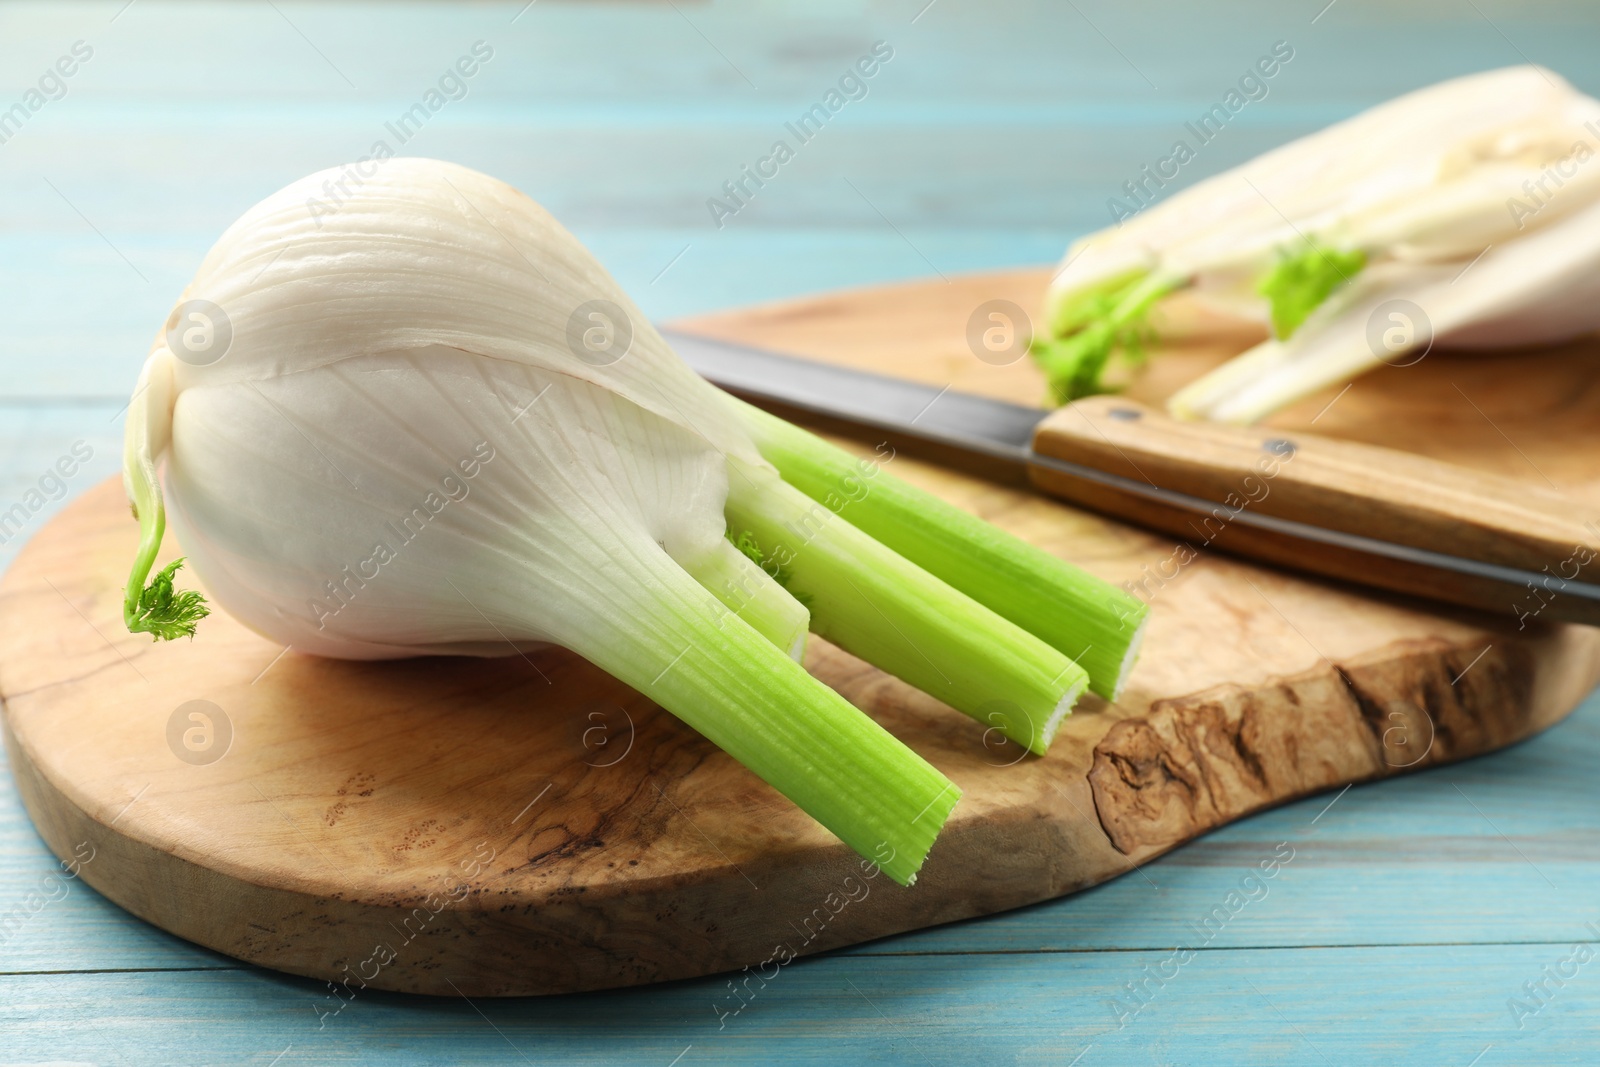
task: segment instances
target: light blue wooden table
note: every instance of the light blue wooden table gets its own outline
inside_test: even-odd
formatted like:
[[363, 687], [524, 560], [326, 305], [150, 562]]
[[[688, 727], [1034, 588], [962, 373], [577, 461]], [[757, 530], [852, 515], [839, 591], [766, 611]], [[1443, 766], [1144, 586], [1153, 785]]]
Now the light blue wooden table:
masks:
[[[479, 40], [493, 54], [404, 146], [487, 170], [529, 191], [579, 234], [653, 315], [663, 317], [873, 281], [1051, 261], [1072, 237], [1107, 221], [1106, 201], [1279, 40], [1295, 55], [1181, 175], [1187, 183], [1404, 90], [1453, 74], [1535, 59], [1597, 91], [1600, 17], [1590, 5], [1444, 0], [1419, 6], [1351, 0], [1173, 6], [889, 0], [760, 7], [677, 5], [176, 4], [0, 5], [0, 510], [21, 498], [78, 441], [94, 455], [64, 491], [73, 495], [116, 470], [121, 408], [152, 334], [217, 233], [249, 204], [301, 174], [362, 155]], [[1220, 831], [1133, 875], [1066, 900], [795, 963], [724, 1027], [713, 1010], [723, 979], [548, 1000], [464, 1003], [368, 993], [318, 1029], [319, 985], [246, 967], [145, 926], [80, 885], [0, 933], [0, 1064], [735, 1064], [780, 1062], [954, 1064], [1551, 1064], [1600, 1062], [1600, 962], [1572, 963], [1575, 942], [1600, 940], [1600, 701], [1557, 728], [1500, 756], [1303, 802]], [[737, 214], [717, 225], [707, 204], [880, 39], [894, 52], [855, 99]], [[1269, 889], [1130, 1018], [1111, 1009], [1256, 862], [1287, 840], [1296, 856]], [[25, 900], [55, 863], [26, 820], [8, 776], [0, 776], [0, 917]], [[52, 500], [0, 552], [6, 561], [60, 502]]]

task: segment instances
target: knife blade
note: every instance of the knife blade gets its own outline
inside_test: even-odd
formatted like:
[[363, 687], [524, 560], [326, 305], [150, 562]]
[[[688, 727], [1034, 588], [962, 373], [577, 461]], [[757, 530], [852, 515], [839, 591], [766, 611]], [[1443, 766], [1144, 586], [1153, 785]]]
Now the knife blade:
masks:
[[1569, 498], [1502, 477], [1395, 450], [1299, 433], [1184, 422], [1118, 397], [1091, 397], [1052, 412], [666, 328], [662, 332], [690, 366], [717, 385], [759, 406], [822, 430], [889, 441], [894, 447], [995, 480], [1030, 486], [1083, 506], [1171, 534], [1192, 552], [1211, 548], [1328, 577], [1512, 616], [1523, 627], [1534, 619], [1600, 623], [1600, 525], [1580, 521], [1581, 506]]

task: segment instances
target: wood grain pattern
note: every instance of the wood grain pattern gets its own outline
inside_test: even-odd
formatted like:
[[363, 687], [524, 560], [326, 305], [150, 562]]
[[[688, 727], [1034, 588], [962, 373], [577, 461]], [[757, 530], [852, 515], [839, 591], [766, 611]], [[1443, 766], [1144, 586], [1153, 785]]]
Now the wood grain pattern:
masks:
[[[1535, 613], [1551, 620], [1600, 624], [1600, 601], [1560, 593], [1560, 578], [1592, 582], [1600, 569], [1600, 524], [1580, 519], [1580, 502], [1531, 480], [1482, 471], [1367, 443], [1336, 441], [1313, 433], [1179, 421], [1122, 397], [1089, 397], [1056, 411], [1037, 428], [1033, 447], [1040, 454], [1209, 501], [1201, 510], [1175, 507], [1041, 465], [1031, 468], [1035, 484], [1062, 497], [1194, 541], [1319, 574], [1431, 597], [1516, 618]], [[1510, 581], [1459, 573], [1251, 526], [1251, 517], [1270, 516], [1395, 544], [1518, 569], [1539, 577]]]
[[[894, 470], [1113, 580], [1138, 583], [1155, 606], [1147, 652], [1119, 706], [1086, 701], [1042, 761], [989, 745], [977, 724], [818, 641], [807, 665], [951, 776], [967, 793], [913, 890], [867, 881], [849, 851], [691, 731], [572, 656], [557, 651], [490, 661], [424, 659], [381, 665], [322, 661], [283, 651], [219, 616], [196, 643], [153, 646], [119, 632], [120, 585], [136, 535], [115, 484], [103, 484], [72, 506], [23, 552], [0, 588], [0, 685], [19, 788], [44, 837], [61, 856], [86, 840], [97, 852], [81, 877], [133, 912], [205, 945], [282, 970], [382, 988], [476, 996], [602, 988], [761, 965], [780, 943], [801, 954], [1056, 896], [1106, 879], [1234, 817], [1314, 791], [1489, 751], [1556, 721], [1600, 678], [1600, 643], [1592, 630], [1537, 621], [1521, 630], [1487, 616], [1445, 616], [1400, 599], [1377, 599], [1206, 553], [1155, 584], [1172, 542], [1028, 494], [974, 481], [900, 457]], [[856, 361], [892, 334], [878, 368], [897, 370], [920, 349], [919, 377], [1000, 372], [1032, 390], [1027, 369], [962, 364], [964, 313], [998, 289], [1037, 298], [1037, 272], [833, 298], [725, 316], [713, 324], [727, 336]], [[210, 700], [232, 726], [232, 745], [214, 763], [185, 763], [168, 744], [169, 720], [189, 700]], [[1519, 441], [1542, 465], [1568, 443]]]

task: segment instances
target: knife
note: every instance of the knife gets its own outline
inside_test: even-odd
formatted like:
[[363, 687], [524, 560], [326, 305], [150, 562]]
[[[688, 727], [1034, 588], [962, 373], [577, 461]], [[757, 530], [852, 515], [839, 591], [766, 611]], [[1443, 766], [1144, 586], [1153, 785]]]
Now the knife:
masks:
[[1196, 552], [1211, 548], [1311, 573], [1511, 616], [1523, 627], [1536, 620], [1600, 623], [1600, 522], [1584, 520], [1581, 503], [1552, 491], [1398, 450], [1286, 431], [1180, 421], [1123, 398], [1088, 397], [1051, 412], [669, 329], [663, 333], [689, 365], [716, 385], [777, 414], [846, 436], [886, 439], [897, 448], [994, 480], [1025, 485], [1098, 511], [1170, 534]]

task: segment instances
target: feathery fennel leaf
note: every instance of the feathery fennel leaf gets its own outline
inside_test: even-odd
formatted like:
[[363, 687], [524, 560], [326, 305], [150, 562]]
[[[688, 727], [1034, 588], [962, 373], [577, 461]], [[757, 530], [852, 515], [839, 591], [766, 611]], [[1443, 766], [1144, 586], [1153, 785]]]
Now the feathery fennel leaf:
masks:
[[1285, 254], [1258, 284], [1257, 291], [1269, 299], [1274, 336], [1279, 340], [1286, 340], [1333, 291], [1353, 278], [1366, 264], [1366, 254], [1360, 249], [1340, 251], [1323, 248], [1308, 241], [1306, 249], [1296, 254]]
[[[1143, 274], [1134, 281], [1077, 301], [1071, 319], [1080, 324], [1076, 331], [1050, 339], [1036, 339], [1031, 347], [1036, 361], [1046, 375], [1053, 401], [1060, 405], [1085, 396], [1115, 391], [1115, 387], [1104, 379], [1115, 355], [1128, 367], [1140, 366], [1146, 355], [1145, 346], [1154, 334], [1146, 320], [1153, 306], [1160, 299], [1186, 283], [1186, 279], [1160, 274]], [[1067, 321], [1058, 314], [1057, 323]]]
[[172, 640], [182, 637], [193, 637], [198, 622], [211, 613], [201, 593], [194, 590], [177, 591], [174, 587], [174, 574], [185, 562], [181, 557], [155, 574], [139, 594], [135, 605], [128, 611], [126, 621], [130, 632], [150, 632], [156, 640]]

